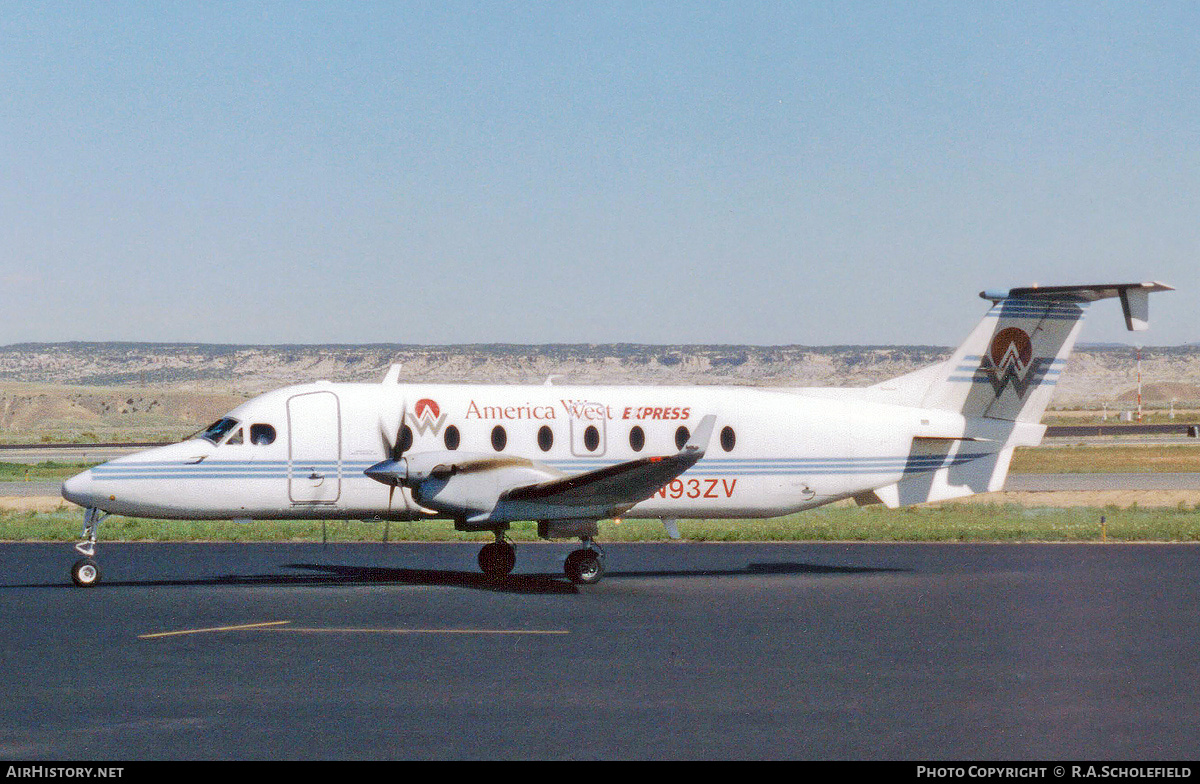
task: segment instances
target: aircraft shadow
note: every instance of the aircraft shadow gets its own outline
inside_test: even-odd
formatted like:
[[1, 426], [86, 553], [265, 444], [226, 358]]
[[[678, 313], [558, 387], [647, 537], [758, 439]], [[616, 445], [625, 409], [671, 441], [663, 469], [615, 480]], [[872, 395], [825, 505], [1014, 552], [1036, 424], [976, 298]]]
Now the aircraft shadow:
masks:
[[[392, 568], [367, 566], [295, 563], [286, 567], [314, 572], [306, 575], [228, 575], [191, 579], [104, 581], [97, 588], [134, 587], [180, 587], [221, 586], [310, 587], [381, 584], [413, 586], [452, 587], [517, 594], [576, 594], [580, 589], [561, 574], [515, 574], [500, 578], [491, 578], [473, 571]], [[732, 577], [784, 575], [818, 575], [890, 573], [903, 573], [912, 571], [904, 568], [822, 565], [792, 562], [766, 562], [729, 569], [706, 569], [617, 570], [607, 572], [604, 579]], [[0, 589], [65, 588], [76, 590], [69, 582], [0, 586]]]
[[[304, 564], [290, 564], [290, 568], [318, 570], [327, 574], [293, 575], [228, 575], [191, 579], [132, 580], [119, 581], [104, 580], [93, 590], [120, 587], [196, 587], [211, 586], [294, 587], [298, 588], [349, 585], [387, 584], [394, 585], [459, 587], [480, 590], [521, 594], [575, 594], [579, 590], [564, 577], [556, 579], [548, 575], [512, 575], [496, 580], [477, 572]], [[0, 589], [56, 588], [77, 589], [69, 582], [0, 586]]]
[[908, 573], [912, 569], [888, 567], [861, 567], [809, 564], [793, 562], [769, 562], [767, 563], [751, 563], [744, 567], [735, 569], [651, 570], [634, 571], [630, 570], [610, 571], [605, 573], [605, 579], [628, 577], [636, 578], [645, 577], [751, 576], [764, 575], [812, 574], [810, 575], [834, 574]]

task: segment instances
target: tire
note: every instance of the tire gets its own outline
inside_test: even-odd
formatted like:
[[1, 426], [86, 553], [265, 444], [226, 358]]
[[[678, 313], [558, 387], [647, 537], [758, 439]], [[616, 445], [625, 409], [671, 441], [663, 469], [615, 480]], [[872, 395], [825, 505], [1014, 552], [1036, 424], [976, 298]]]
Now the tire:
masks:
[[479, 551], [478, 562], [480, 568], [487, 576], [495, 578], [507, 576], [515, 566], [515, 549], [506, 542], [494, 542], [486, 545]]
[[592, 550], [586, 549], [580, 549], [569, 554], [564, 564], [564, 570], [568, 578], [574, 583], [584, 585], [592, 585], [597, 583], [602, 579], [604, 572], [603, 560], [599, 554]]
[[74, 584], [79, 587], [93, 587], [100, 581], [101, 573], [99, 568], [95, 561], [89, 558], [78, 560], [71, 568], [71, 577]]

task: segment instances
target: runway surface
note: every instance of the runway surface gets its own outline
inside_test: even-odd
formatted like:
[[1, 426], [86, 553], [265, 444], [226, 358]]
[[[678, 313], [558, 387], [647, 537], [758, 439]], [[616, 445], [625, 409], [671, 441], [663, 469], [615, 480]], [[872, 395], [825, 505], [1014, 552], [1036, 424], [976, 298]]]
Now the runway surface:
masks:
[[1043, 491], [1047, 492], [1121, 490], [1189, 490], [1200, 489], [1200, 473], [1147, 473], [1009, 474], [1003, 487], [1007, 491]]
[[61, 481], [36, 480], [27, 482], [23, 481], [14, 481], [0, 482], [0, 497], [55, 497], [61, 495]]
[[45, 461], [51, 461], [71, 463], [92, 463], [110, 460], [136, 452], [145, 447], [133, 447], [126, 445], [0, 445], [0, 461], [6, 462], [35, 464]]
[[5, 677], [0, 757], [72, 759], [215, 758], [1065, 758], [1104, 759], [1192, 758], [1200, 751], [1200, 655], [1200, 547], [1189, 545], [614, 544], [607, 547], [609, 574], [600, 585], [578, 590], [559, 576], [567, 544], [519, 545], [517, 575], [491, 584], [475, 572], [476, 546], [459, 544], [343, 545], [101, 544], [105, 584], [89, 591], [69, 587], [65, 570], [74, 557], [68, 545], [0, 544], [0, 661]]

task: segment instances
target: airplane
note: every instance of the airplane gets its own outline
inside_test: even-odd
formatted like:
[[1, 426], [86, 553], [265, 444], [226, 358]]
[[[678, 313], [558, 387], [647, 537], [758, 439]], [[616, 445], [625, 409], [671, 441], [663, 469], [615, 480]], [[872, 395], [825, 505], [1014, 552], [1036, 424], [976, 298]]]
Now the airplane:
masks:
[[400, 383], [400, 367], [394, 364], [380, 383], [310, 383], [286, 387], [250, 399], [190, 439], [110, 460], [70, 478], [61, 486], [64, 499], [85, 508], [83, 530], [70, 576], [78, 587], [95, 586], [102, 576], [95, 557], [99, 523], [109, 515], [178, 519], [453, 520], [456, 530], [494, 533], [478, 554], [479, 569], [497, 580], [513, 571], [517, 555], [505, 532], [516, 521], [536, 521], [542, 539], [579, 538], [582, 546], [565, 557], [564, 574], [575, 584], [596, 584], [605, 572], [603, 549], [595, 543], [600, 519], [659, 519], [674, 539], [679, 518], [761, 518], [791, 514], [845, 499], [891, 507], [938, 501], [1002, 489], [1014, 448], [1039, 444], [1046, 428], [1039, 423], [1093, 301], [1118, 297], [1129, 330], [1147, 329], [1149, 294], [1173, 288], [1150, 282], [1017, 288], [979, 293], [993, 304], [950, 359], [872, 386], [853, 388], [767, 388], [712, 386], [557, 386]]

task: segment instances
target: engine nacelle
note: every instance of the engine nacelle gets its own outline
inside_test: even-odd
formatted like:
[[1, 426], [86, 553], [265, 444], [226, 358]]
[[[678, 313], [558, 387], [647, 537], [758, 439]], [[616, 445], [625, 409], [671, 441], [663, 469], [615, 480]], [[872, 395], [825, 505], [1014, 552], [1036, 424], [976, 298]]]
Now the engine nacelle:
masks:
[[433, 452], [406, 456], [407, 472], [403, 483], [412, 490], [413, 499], [420, 505], [484, 528], [490, 523], [512, 522], [492, 517], [501, 493], [512, 488], [560, 478], [562, 473], [524, 458], [449, 452]]

